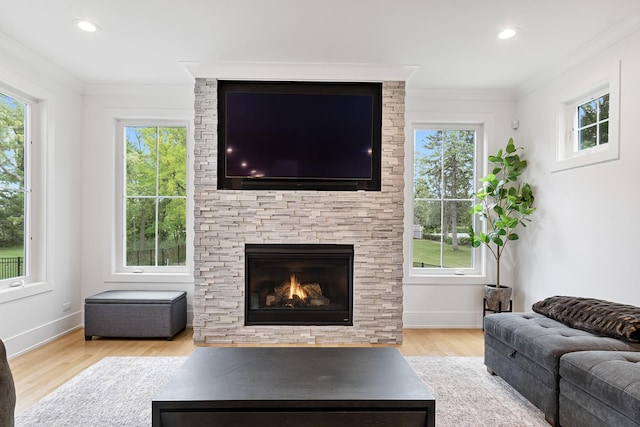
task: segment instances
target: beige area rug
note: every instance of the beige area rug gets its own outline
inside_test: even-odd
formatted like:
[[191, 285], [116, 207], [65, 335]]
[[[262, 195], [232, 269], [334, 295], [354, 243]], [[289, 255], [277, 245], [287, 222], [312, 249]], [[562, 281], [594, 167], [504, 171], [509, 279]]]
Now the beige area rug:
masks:
[[[83, 426], [102, 427], [111, 426], [126, 427], [151, 426], [151, 400], [187, 358], [181, 357], [108, 357], [88, 368], [16, 417], [16, 427], [44, 427]], [[487, 373], [482, 358], [460, 357], [407, 357], [408, 362], [427, 385], [436, 399], [436, 425], [440, 427], [521, 426], [547, 426], [543, 414], [502, 380]]]

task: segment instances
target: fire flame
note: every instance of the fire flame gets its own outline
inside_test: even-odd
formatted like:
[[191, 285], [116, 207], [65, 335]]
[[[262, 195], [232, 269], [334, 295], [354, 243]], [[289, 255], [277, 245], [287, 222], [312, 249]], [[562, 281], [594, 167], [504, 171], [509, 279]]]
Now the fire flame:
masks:
[[302, 299], [306, 298], [307, 296], [306, 292], [305, 292], [300, 283], [297, 279], [295, 275], [296, 274], [292, 274], [291, 273], [290, 278], [289, 299], [293, 299], [294, 295], [296, 295]]

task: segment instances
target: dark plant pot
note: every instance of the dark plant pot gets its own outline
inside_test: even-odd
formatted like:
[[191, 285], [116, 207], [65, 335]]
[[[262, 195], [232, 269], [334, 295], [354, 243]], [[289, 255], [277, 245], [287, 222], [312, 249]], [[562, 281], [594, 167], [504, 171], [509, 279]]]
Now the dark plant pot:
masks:
[[485, 285], [485, 298], [487, 302], [487, 309], [495, 312], [506, 311], [511, 309], [510, 305], [512, 292], [512, 288], [510, 287], [501, 285], [499, 288], [495, 285]]

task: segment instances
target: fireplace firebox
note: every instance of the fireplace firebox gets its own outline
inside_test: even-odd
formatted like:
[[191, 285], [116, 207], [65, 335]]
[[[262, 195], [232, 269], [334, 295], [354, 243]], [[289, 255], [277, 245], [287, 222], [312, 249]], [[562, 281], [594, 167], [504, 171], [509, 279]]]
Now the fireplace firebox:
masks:
[[313, 244], [245, 244], [245, 269], [245, 325], [353, 325], [353, 245]]

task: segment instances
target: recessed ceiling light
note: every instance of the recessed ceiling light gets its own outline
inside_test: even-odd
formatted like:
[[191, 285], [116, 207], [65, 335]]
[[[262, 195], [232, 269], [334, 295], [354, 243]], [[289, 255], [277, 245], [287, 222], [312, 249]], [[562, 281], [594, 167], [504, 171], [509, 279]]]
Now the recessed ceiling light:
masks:
[[96, 32], [99, 30], [99, 26], [96, 24], [86, 20], [76, 20], [75, 23], [77, 27], [84, 31], [89, 32]]
[[519, 32], [519, 28], [513, 27], [509, 28], [505, 28], [498, 34], [498, 38], [503, 40], [512, 38]]

